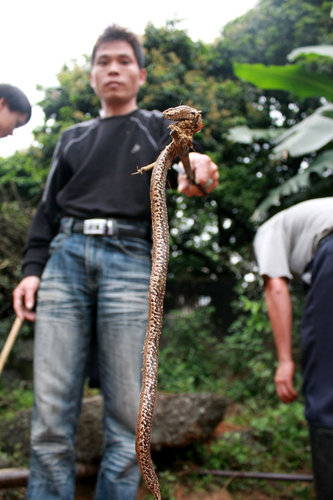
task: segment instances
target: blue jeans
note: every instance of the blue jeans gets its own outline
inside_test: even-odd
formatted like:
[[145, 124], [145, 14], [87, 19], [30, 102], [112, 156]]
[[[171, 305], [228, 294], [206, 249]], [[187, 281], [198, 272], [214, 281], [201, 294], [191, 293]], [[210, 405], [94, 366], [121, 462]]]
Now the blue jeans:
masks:
[[101, 389], [104, 401], [103, 424], [103, 456], [97, 481], [95, 500], [135, 500], [140, 476], [135, 453], [135, 435], [141, 380], [142, 351], [147, 323], [151, 244], [143, 239], [120, 240], [102, 236], [85, 236], [81, 234], [70, 234], [65, 231], [56, 236], [51, 245], [51, 255], [42, 277], [38, 298], [35, 334], [34, 375], [35, 401], [31, 432], [31, 459], [28, 498], [34, 500], [73, 499], [75, 486], [75, 460], [74, 437], [79, 413], [85, 377], [85, 369], [93, 328], [97, 335]]
[[315, 254], [312, 265], [312, 281], [308, 291], [302, 319], [301, 330], [302, 361], [303, 371], [303, 390], [305, 398], [305, 415], [311, 426], [333, 429], [333, 393], [332, 389], [333, 373], [333, 344], [332, 340], [333, 334], [333, 310], [332, 306], [333, 286], [333, 238], [326, 238]]

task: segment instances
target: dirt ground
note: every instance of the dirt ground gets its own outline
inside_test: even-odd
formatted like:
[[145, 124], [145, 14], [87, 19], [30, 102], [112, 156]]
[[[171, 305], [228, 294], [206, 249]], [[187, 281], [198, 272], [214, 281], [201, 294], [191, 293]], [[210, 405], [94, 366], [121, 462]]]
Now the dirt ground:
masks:
[[[179, 488], [175, 490], [174, 496], [175, 500], [282, 500], [286, 499], [286, 496], [268, 496], [258, 491], [254, 490], [250, 492], [244, 492], [233, 495], [224, 488], [219, 489], [209, 493], [195, 491], [189, 492]], [[93, 487], [89, 492], [86, 485], [82, 485], [78, 487], [75, 500], [93, 500]], [[136, 500], [147, 500], [148, 491], [143, 485], [139, 490], [138, 495]]]
[[[228, 492], [225, 488], [214, 489], [214, 492], [190, 491], [188, 487], [186, 489], [180, 486], [175, 488], [174, 497], [175, 500], [284, 500], [287, 498], [292, 498], [292, 496], [283, 494], [279, 495], [268, 496], [257, 490], [252, 490], [248, 492], [239, 492], [232, 494]], [[75, 500], [93, 500], [94, 488], [94, 481], [88, 480], [83, 480], [77, 484]], [[6, 489], [0, 489], [0, 500], [22, 500], [26, 498], [26, 492], [25, 488], [18, 488], [14, 490]], [[139, 490], [137, 500], [147, 500], [149, 492], [143, 484]], [[316, 498], [310, 494], [310, 496], [305, 496], [308, 500]]]
[[[191, 493], [185, 493], [179, 490], [175, 494], [175, 499], [178, 500], [234, 500], [234, 497], [229, 494], [224, 488], [220, 490], [210, 494], [193, 492]], [[93, 500], [93, 491], [88, 492], [86, 487], [79, 488], [75, 497], [75, 500]], [[138, 492], [137, 500], [147, 500], [148, 491], [143, 487]], [[251, 496], [244, 497], [244, 500], [272, 500], [265, 496], [253, 496], [251, 493]]]

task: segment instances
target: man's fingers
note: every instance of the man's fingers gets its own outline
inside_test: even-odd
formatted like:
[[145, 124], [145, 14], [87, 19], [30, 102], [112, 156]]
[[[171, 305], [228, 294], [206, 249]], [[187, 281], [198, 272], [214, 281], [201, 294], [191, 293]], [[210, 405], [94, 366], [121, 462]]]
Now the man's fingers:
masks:
[[[211, 192], [218, 184], [219, 176], [218, 167], [208, 156], [193, 152], [189, 153], [190, 161], [190, 165], [193, 172], [196, 185], [184, 174], [180, 173], [178, 177], [178, 191], [188, 196], [202, 196]], [[201, 185], [205, 189], [205, 194], [200, 188]]]
[[288, 403], [292, 402], [296, 400], [298, 396], [297, 392], [294, 389], [292, 385], [291, 387], [288, 383], [282, 382], [277, 381], [276, 383], [275, 381], [277, 393], [279, 397], [284, 403]]
[[23, 307], [24, 295], [22, 289], [21, 289], [17, 287], [14, 291], [13, 294], [13, 306], [17, 316], [22, 320], [24, 319]]
[[22, 280], [13, 292], [13, 306], [15, 311], [17, 315], [20, 319], [27, 319], [30, 321], [35, 321], [35, 313], [33, 309], [35, 305], [36, 295], [39, 286], [40, 280], [37, 276], [28, 276]]
[[28, 310], [32, 310], [35, 304], [35, 290], [28, 288], [26, 292], [25, 299], [25, 306]]
[[[204, 194], [200, 189], [200, 188], [188, 180], [187, 176], [180, 175], [178, 178], [178, 191], [184, 194], [189, 197], [194, 196], [203, 196]], [[210, 178], [204, 182], [199, 182], [197, 179], [196, 182], [202, 186], [207, 194], [214, 190], [218, 184], [218, 179], [212, 179]]]
[[201, 168], [195, 169], [195, 177], [196, 181], [200, 184], [206, 189], [214, 189], [210, 186], [213, 186], [213, 184], [215, 188], [218, 183], [219, 175], [217, 167], [213, 162], [210, 162], [207, 166], [206, 168]]

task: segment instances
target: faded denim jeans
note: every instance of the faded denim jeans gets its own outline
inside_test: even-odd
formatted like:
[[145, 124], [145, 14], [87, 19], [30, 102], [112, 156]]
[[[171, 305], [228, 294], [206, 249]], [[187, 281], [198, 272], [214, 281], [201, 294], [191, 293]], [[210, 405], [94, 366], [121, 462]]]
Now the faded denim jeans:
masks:
[[93, 327], [97, 334], [101, 388], [104, 399], [103, 430], [103, 456], [97, 481], [95, 500], [135, 500], [140, 476], [135, 453], [135, 433], [141, 381], [142, 352], [148, 315], [148, 295], [150, 271], [150, 243], [142, 239], [120, 240], [102, 236], [85, 236], [81, 234], [66, 234], [66, 230], [56, 236], [51, 245], [51, 255], [42, 277], [38, 298], [37, 317], [35, 329], [34, 388], [35, 399], [31, 433], [31, 457], [28, 496], [29, 500], [73, 499], [75, 486], [75, 459], [74, 440], [85, 378], [85, 369]]

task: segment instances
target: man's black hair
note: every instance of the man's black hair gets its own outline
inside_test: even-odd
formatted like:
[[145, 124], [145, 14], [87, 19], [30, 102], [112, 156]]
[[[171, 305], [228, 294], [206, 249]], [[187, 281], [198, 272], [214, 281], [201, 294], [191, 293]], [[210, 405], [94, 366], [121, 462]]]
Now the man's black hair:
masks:
[[27, 116], [25, 123], [29, 121], [31, 117], [31, 104], [26, 96], [19, 88], [9, 84], [0, 84], [0, 98], [3, 98], [8, 106], [9, 110], [13, 112], [17, 112], [28, 115]]

